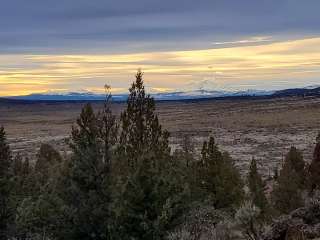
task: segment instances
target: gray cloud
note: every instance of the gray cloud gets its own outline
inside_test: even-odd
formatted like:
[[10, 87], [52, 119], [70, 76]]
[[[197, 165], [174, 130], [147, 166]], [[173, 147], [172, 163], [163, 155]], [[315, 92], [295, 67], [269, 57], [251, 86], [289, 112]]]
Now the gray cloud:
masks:
[[3, 0], [0, 7], [0, 53], [25, 52], [35, 53], [66, 52], [82, 52], [89, 51], [122, 52], [146, 50], [181, 49], [213, 47], [211, 42], [236, 41], [250, 36], [297, 35], [319, 35], [320, 17], [318, 13], [320, 6], [320, 0], [310, 0], [306, 1], [296, 0], [203, 0], [196, 1], [192, 0], [98, 0], [93, 1], [83, 0]]

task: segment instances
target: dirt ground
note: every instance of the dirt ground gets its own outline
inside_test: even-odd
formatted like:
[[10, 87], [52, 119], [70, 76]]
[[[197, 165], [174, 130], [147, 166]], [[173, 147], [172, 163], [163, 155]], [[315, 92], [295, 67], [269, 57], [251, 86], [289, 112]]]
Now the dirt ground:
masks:
[[[198, 151], [202, 143], [210, 134], [214, 136], [222, 149], [229, 152], [241, 170], [245, 172], [252, 157], [257, 159], [260, 169], [266, 176], [272, 173], [274, 168], [280, 164], [289, 148], [294, 145], [302, 151], [306, 160], [310, 162], [316, 136], [320, 128], [320, 98], [283, 98], [279, 99], [251, 100], [215, 100], [184, 102], [162, 102], [157, 104], [160, 120], [164, 127], [171, 132], [171, 145], [173, 150], [179, 147], [182, 135], [191, 135]], [[78, 115], [84, 103], [19, 103], [8, 103], [0, 102], [0, 125], [4, 125], [12, 148], [15, 153], [20, 152], [24, 155], [34, 156], [41, 143], [47, 142], [52, 144], [62, 152], [66, 152], [66, 140], [69, 135], [71, 127]], [[112, 108], [118, 116], [126, 105], [119, 103], [114, 103]], [[95, 110], [101, 108], [101, 104], [94, 103]]]

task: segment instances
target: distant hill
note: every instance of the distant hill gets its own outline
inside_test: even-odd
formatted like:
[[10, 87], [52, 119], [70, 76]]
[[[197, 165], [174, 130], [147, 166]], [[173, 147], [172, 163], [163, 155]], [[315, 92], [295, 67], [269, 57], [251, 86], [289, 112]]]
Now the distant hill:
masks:
[[312, 89], [308, 88], [301, 88], [289, 89], [277, 91], [273, 94], [273, 96], [278, 97], [282, 97], [299, 96], [320, 96], [320, 87], [317, 87]]
[[[218, 98], [224, 97], [243, 96], [258, 96], [271, 95], [273, 92], [268, 91], [252, 90], [232, 92], [230, 91], [216, 91], [198, 90], [193, 91], [183, 92], [184, 91], [176, 92], [162, 93], [150, 94], [157, 100], [190, 100], [195, 99]], [[21, 100], [42, 101], [99, 101], [105, 99], [105, 95], [101, 94], [97, 94], [89, 92], [83, 92], [81, 93], [75, 92], [74, 92], [60, 94], [58, 93], [40, 94], [33, 94], [21, 96], [16, 96], [6, 97], [9, 99]], [[126, 101], [128, 94], [115, 94], [112, 96], [114, 101]]]
[[[157, 100], [176, 100], [193, 100], [225, 98], [229, 99], [232, 98], [266, 98], [281, 97], [304, 96], [320, 96], [320, 86], [312, 86], [304, 88], [298, 88], [275, 91], [252, 90], [240, 91], [217, 91], [199, 90], [183, 92], [184, 91], [176, 92], [163, 93], [151, 94]], [[22, 96], [17, 96], [7, 97], [8, 100], [41, 101], [100, 101], [105, 99], [105, 96], [102, 94], [97, 94], [90, 92], [72, 92], [63, 94], [55, 93], [33, 94]], [[126, 101], [127, 97], [127, 94], [114, 94], [113, 97], [113, 101], [119, 102]]]

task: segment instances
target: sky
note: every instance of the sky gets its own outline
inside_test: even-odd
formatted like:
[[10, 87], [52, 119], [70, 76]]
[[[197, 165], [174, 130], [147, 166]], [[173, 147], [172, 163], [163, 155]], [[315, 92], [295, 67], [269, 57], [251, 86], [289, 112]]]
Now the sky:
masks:
[[102, 92], [105, 84], [110, 84], [114, 93], [126, 92], [138, 68], [142, 69], [148, 92], [190, 91], [199, 89], [210, 90], [245, 90], [249, 89], [270, 90], [307, 86], [320, 84], [320, 0], [314, 0], [167, 0], [55, 0], [2, 0], [0, 10], [0, 96], [8, 96], [25, 95], [34, 93], [82, 91]]

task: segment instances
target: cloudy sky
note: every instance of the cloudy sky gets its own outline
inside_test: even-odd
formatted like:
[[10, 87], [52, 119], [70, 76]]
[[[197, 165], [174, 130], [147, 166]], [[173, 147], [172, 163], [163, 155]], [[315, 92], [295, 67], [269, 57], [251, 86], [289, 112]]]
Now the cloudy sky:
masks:
[[206, 89], [210, 90], [279, 89], [320, 84], [320, 0], [314, 0], [143, 0], [27, 0], [2, 0], [0, 8], [0, 96], [21, 95], [39, 92], [102, 91], [105, 83], [111, 84], [114, 92], [125, 92], [132, 81], [136, 70], [140, 68], [145, 72], [145, 82], [151, 92], [167, 92], [181, 90]]

